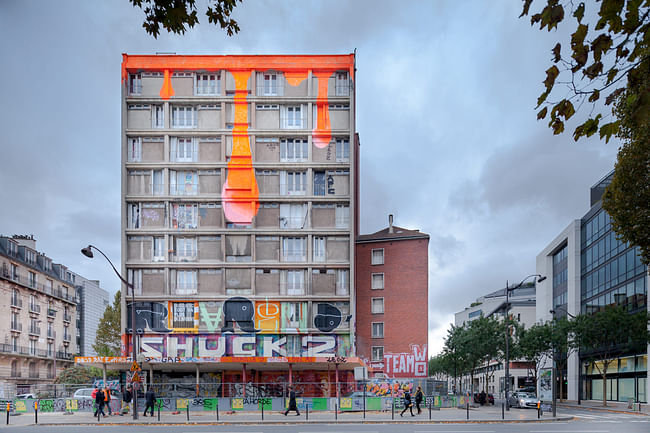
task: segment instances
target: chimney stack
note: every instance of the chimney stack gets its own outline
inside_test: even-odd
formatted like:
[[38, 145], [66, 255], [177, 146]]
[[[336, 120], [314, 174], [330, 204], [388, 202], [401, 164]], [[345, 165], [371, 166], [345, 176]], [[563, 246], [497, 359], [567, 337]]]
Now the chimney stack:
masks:
[[389, 224], [388, 233], [392, 233], [394, 232], [393, 227], [393, 215], [391, 214], [389, 214]]

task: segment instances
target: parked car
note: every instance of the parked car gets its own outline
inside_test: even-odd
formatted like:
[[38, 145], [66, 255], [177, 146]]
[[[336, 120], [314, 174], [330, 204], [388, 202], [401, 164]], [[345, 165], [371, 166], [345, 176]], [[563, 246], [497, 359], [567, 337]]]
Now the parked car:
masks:
[[[487, 393], [489, 394], [486, 394], [486, 400], [485, 404], [491, 405], [495, 405], [494, 396], [495, 395]], [[476, 404], [480, 404], [480, 393], [474, 393], [473, 398], [473, 402]]]
[[32, 393], [25, 393], [23, 394], [17, 394], [15, 398], [18, 399], [37, 399], [36, 395]]
[[536, 408], [538, 404], [538, 400], [535, 395], [531, 393], [521, 392], [516, 392], [509, 396], [508, 403], [508, 407], [527, 408]]
[[[90, 400], [94, 401], [95, 400], [92, 396], [92, 392], [94, 391], [94, 388], [81, 388], [77, 389], [73, 395], [73, 398], [79, 400]], [[119, 402], [122, 396], [120, 392], [112, 389], [111, 394], [111, 399], [117, 399]]]

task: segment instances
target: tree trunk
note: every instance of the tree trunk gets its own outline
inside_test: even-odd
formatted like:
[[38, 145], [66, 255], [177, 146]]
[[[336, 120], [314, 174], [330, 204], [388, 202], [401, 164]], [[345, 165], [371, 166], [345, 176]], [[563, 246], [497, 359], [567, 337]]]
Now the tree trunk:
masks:
[[605, 370], [602, 375], [603, 381], [603, 406], [606, 407], [607, 405], [607, 375]]

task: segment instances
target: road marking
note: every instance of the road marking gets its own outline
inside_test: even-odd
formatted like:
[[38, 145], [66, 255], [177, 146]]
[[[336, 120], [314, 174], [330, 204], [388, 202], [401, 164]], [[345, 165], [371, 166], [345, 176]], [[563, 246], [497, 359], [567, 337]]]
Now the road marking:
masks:
[[495, 433], [495, 431], [489, 430], [434, 430], [430, 431], [414, 431], [414, 433]]
[[609, 433], [609, 430], [531, 430], [528, 432], [533, 433]]

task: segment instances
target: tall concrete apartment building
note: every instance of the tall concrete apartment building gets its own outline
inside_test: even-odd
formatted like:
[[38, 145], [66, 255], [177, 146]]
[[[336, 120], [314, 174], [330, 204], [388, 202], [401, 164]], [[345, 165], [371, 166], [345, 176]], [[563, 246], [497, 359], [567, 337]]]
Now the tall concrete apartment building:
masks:
[[9, 396], [13, 393], [31, 392], [32, 385], [43, 383], [52, 383], [57, 373], [64, 368], [72, 365], [73, 355], [77, 353], [76, 338], [77, 333], [76, 320], [77, 301], [73, 273], [63, 265], [54, 263], [51, 258], [36, 250], [36, 241], [33, 236], [0, 236], [0, 316], [5, 317], [0, 322], [0, 332], [5, 338], [0, 345], [0, 393]]
[[368, 362], [373, 374], [380, 373], [389, 377], [426, 377], [428, 361], [427, 347], [428, 337], [428, 253], [429, 235], [418, 231], [401, 228], [393, 225], [393, 215], [389, 215], [389, 227], [372, 234], [358, 236], [356, 240], [356, 309], [357, 319], [356, 326], [358, 355]]
[[[618, 305], [624, 307], [632, 314], [639, 311], [650, 310], [648, 299], [649, 276], [647, 267], [641, 263], [638, 248], [618, 240], [611, 226], [610, 217], [602, 207], [602, 196], [613, 175], [612, 171], [590, 189], [591, 208], [582, 218], [572, 221], [537, 257], [537, 272], [550, 278], [538, 285], [536, 318], [540, 321], [552, 320], [551, 309], [559, 317], [596, 312], [608, 305]], [[638, 353], [629, 353], [614, 360], [607, 370], [607, 400], [624, 401], [631, 399], [644, 403], [648, 403], [648, 357], [650, 349]], [[571, 400], [586, 399], [602, 400], [603, 396], [603, 381], [597, 367], [587, 361], [587, 354], [572, 352], [569, 356], [565, 371], [558, 372], [558, 385], [563, 386], [563, 394]]]
[[[122, 66], [122, 271], [135, 287], [137, 346], [152, 371], [218, 371], [224, 382], [273, 381], [280, 375], [292, 380], [298, 375], [317, 375], [329, 369], [348, 375], [355, 363], [353, 242], [357, 229], [358, 139], [355, 133], [354, 55], [242, 56], [124, 55]], [[130, 356], [131, 296], [122, 296], [123, 353]]]

